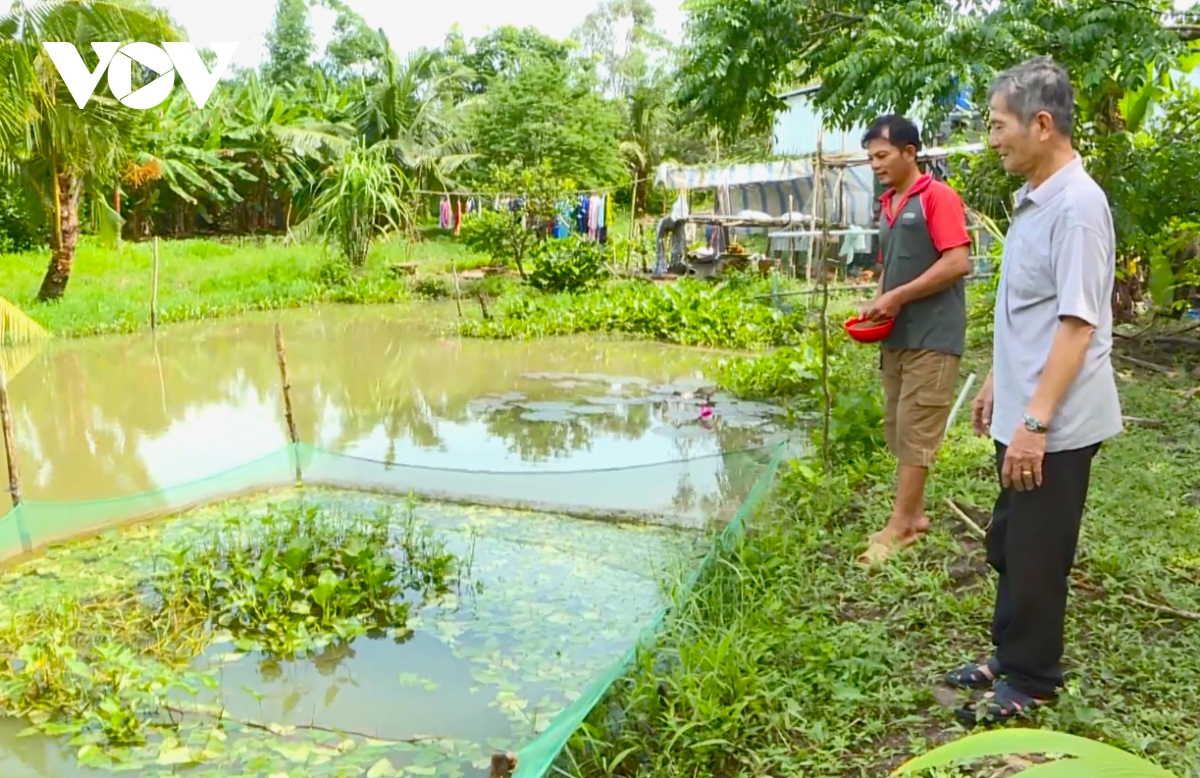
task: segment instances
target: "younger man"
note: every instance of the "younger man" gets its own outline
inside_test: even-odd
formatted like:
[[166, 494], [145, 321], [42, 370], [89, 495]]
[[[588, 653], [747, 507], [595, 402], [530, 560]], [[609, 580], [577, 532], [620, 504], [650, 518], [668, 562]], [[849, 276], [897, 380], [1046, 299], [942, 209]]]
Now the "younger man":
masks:
[[859, 563], [870, 566], [882, 563], [893, 549], [914, 543], [929, 527], [924, 504], [926, 477], [941, 444], [953, 399], [966, 332], [965, 278], [971, 270], [964, 204], [952, 188], [919, 171], [917, 157], [921, 144], [918, 128], [903, 116], [891, 115], [876, 120], [862, 140], [879, 181], [890, 188], [880, 198], [879, 241], [882, 266], [876, 299], [864, 308], [864, 315], [874, 320], [896, 319], [892, 332], [882, 343], [881, 363], [885, 396], [885, 438], [898, 463], [898, 487], [893, 510], [885, 528], [872, 537]]

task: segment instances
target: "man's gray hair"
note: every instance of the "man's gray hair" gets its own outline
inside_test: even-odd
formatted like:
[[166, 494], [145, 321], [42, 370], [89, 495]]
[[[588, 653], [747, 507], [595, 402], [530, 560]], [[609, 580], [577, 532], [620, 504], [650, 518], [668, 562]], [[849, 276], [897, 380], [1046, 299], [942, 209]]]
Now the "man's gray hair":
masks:
[[1027, 60], [1001, 73], [993, 82], [988, 94], [989, 102], [995, 94], [1003, 94], [1007, 110], [1027, 125], [1038, 113], [1045, 112], [1052, 118], [1056, 129], [1068, 138], [1072, 137], [1075, 114], [1075, 94], [1068, 74], [1064, 68], [1049, 57], [1043, 56]]

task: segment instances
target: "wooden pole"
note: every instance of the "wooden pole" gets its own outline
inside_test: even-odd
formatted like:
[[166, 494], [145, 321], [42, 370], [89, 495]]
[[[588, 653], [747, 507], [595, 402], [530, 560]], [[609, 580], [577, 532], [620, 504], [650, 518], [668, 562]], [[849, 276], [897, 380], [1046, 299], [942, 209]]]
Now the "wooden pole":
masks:
[[156, 329], [157, 323], [157, 301], [159, 266], [159, 244], [158, 237], [155, 236], [153, 242], [152, 290], [151, 296], [150, 315], [150, 322], [152, 330]]
[[832, 399], [829, 383], [829, 347], [828, 316], [829, 286], [824, 257], [824, 247], [828, 234], [828, 224], [825, 215], [825, 198], [823, 152], [823, 129], [818, 134], [816, 159], [814, 165], [814, 186], [815, 198], [814, 213], [820, 225], [821, 235], [813, 239], [814, 244], [821, 243], [816, 252], [820, 262], [820, 274], [822, 289], [822, 304], [820, 318], [820, 328], [822, 348], [822, 382], [824, 398], [823, 430], [822, 439], [822, 458], [824, 471], [828, 472], [830, 468], [829, 450], [830, 446], [829, 436], [831, 427]]
[[[846, 207], [844, 187], [846, 169], [843, 165], [839, 170], [837, 181], [835, 185], [835, 200], [837, 211], [837, 224], [849, 227], [850, 225]], [[848, 282], [849, 278], [848, 269], [841, 260], [841, 256], [839, 252], [839, 272], [844, 280]], [[847, 236], [843, 235], [839, 245], [844, 247]]]
[[281, 376], [286, 420], [290, 438], [296, 457], [295, 461], [296, 477], [298, 483], [301, 479], [301, 474], [298, 453], [295, 449], [299, 441], [290, 394], [290, 383], [286, 363], [286, 353], [281, 325], [276, 322], [275, 329], [275, 339], [278, 364]]
[[[818, 130], [818, 150], [813, 162], [812, 186], [813, 196], [812, 210], [813, 230], [819, 229], [818, 224], [819, 215], [823, 210], [823, 191], [820, 191], [821, 148], [823, 137], [823, 129]], [[811, 285], [814, 262], [814, 254], [817, 243], [817, 239], [815, 235], [811, 239], [807, 254], [806, 283]]]
[[459, 279], [456, 268], [456, 257], [452, 254], [451, 258], [452, 272], [455, 294], [455, 300], [458, 316], [460, 323], [463, 316], [461, 298], [461, 291], [459, 283]]
[[[797, 277], [798, 273], [795, 262], [794, 238], [788, 238], [788, 266], [790, 274], [793, 278]], [[793, 216], [795, 205], [795, 199], [794, 195], [788, 195], [788, 215], [787, 230], [790, 231], [793, 224]]]
[[9, 479], [9, 489], [13, 507], [18, 507], [21, 502], [21, 491], [19, 469], [17, 461], [17, 455], [13, 435], [13, 424], [7, 388], [7, 379], [5, 371], [0, 367], [0, 423], [3, 429], [3, 439]]

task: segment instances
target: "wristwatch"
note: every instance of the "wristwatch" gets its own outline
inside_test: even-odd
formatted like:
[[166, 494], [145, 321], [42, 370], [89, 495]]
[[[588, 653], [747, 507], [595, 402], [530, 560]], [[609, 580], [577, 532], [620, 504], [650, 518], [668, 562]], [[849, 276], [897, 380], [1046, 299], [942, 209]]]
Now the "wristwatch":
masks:
[[1027, 413], [1022, 416], [1025, 429], [1036, 434], [1044, 434], [1048, 432], [1048, 427], [1039, 420], [1031, 415]]

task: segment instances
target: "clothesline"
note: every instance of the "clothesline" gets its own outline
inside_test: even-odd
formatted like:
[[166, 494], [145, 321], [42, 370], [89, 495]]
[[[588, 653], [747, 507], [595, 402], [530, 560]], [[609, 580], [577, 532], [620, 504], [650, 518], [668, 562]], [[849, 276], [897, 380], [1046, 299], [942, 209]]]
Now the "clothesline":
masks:
[[[480, 198], [513, 197], [524, 196], [516, 193], [502, 192], [464, 191], [446, 191], [412, 190], [415, 194], [452, 197], [475, 197]], [[650, 178], [632, 180], [622, 184], [611, 185], [606, 187], [598, 187], [558, 193], [562, 197], [580, 196], [591, 194], [604, 194], [633, 186], [637, 183], [650, 181]]]

